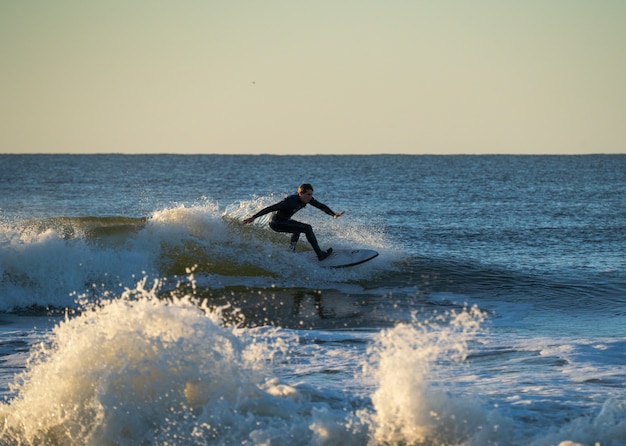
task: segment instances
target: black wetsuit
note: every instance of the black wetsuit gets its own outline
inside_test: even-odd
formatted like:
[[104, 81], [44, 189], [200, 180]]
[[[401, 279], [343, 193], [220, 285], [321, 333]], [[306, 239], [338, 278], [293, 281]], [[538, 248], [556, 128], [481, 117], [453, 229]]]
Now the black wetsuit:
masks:
[[[307, 204], [301, 201], [299, 195], [294, 194], [273, 205], [267, 207], [253, 215], [253, 219], [272, 212], [276, 213], [271, 217], [269, 225], [274, 231], [281, 232], [292, 233], [291, 242], [294, 246], [301, 233], [305, 233], [307, 239], [319, 257], [322, 252], [319, 246], [311, 225], [292, 220], [291, 217], [298, 211], [304, 208]], [[329, 215], [334, 216], [335, 214], [328, 206], [312, 198], [308, 204], [321, 210]]]

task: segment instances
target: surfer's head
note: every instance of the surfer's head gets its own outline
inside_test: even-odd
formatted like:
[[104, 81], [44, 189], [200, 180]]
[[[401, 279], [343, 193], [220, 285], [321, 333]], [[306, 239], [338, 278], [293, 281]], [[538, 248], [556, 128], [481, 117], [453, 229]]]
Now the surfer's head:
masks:
[[305, 203], [309, 203], [313, 195], [313, 189], [312, 185], [308, 183], [304, 183], [299, 186], [298, 190], [298, 194], [299, 196], [301, 201]]
[[313, 190], [314, 190], [312, 185], [308, 183], [302, 183], [298, 188], [298, 194], [302, 194], [307, 192], [309, 191], [313, 192]]

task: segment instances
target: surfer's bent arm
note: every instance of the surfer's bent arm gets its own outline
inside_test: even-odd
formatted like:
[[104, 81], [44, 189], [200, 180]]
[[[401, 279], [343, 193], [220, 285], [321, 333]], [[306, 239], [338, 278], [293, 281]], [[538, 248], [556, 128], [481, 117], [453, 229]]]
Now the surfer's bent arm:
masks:
[[334, 218], [338, 218], [344, 214], [344, 212], [336, 213], [333, 211], [326, 205], [312, 198], [309, 204], [321, 210]]

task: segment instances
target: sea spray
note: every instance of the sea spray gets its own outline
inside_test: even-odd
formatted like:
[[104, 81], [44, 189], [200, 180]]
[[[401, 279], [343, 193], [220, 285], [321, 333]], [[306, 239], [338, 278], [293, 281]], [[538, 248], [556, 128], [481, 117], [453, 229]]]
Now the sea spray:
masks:
[[157, 298], [158, 282], [149, 287], [145, 279], [119, 297], [90, 306], [74, 317], [66, 317], [32, 353], [26, 370], [17, 380], [12, 390], [17, 397], [0, 407], [1, 443], [6, 444], [86, 445], [115, 444], [285, 444], [325, 444], [328, 439], [353, 438], [353, 432], [348, 428], [352, 415], [323, 402], [314, 402], [316, 391], [282, 382], [271, 371], [274, 355], [288, 356], [288, 346], [297, 346], [297, 338], [271, 328], [253, 330], [223, 325], [219, 311], [203, 307], [188, 296], [171, 301]]
[[50, 307], [60, 309], [73, 306], [75, 294], [89, 290], [93, 295], [103, 290], [110, 292], [121, 292], [124, 286], [131, 286], [137, 276], [153, 270], [155, 254], [158, 250], [158, 245], [138, 241], [137, 236], [143, 223], [137, 223], [121, 234], [89, 236], [83, 226], [91, 225], [90, 234], [109, 229], [110, 219], [65, 218], [61, 228], [46, 221], [18, 223], [0, 226], [0, 310], [7, 311], [32, 307], [45, 308]]
[[297, 380], [279, 379], [281, 369], [299, 361], [300, 340], [297, 331], [269, 327], [245, 328], [245, 324], [225, 325], [221, 308], [212, 309], [194, 297], [194, 278], [189, 269], [192, 293], [175, 299], [159, 297], [160, 282], [144, 279], [118, 297], [94, 303], [84, 295], [81, 312], [60, 322], [45, 341], [33, 349], [25, 372], [17, 378], [12, 388], [15, 398], [0, 407], [1, 441], [7, 444], [99, 445], [104, 444], [229, 444], [315, 445], [416, 444], [432, 442], [447, 444], [486, 444], [500, 424], [474, 398], [451, 394], [453, 387], [442, 383], [445, 372], [461, 365], [484, 317], [476, 308], [423, 321], [401, 324], [372, 336], [364, 375], [353, 377], [370, 397], [365, 399], [335, 390], [330, 392]]
[[14, 390], [18, 397], [3, 409], [4, 434], [27, 444], [136, 444], [152, 436], [157, 438], [166, 431], [170, 434], [195, 411], [210, 407], [214, 418], [219, 407], [234, 409], [245, 395], [261, 392], [264, 364], [258, 351], [261, 345], [255, 344], [256, 354], [250, 355], [234, 329], [220, 326], [219, 313], [202, 311], [188, 299], [171, 302], [160, 302], [154, 297], [154, 289], [144, 289], [141, 284], [131, 293], [133, 297], [106, 302], [73, 318], [68, 318], [55, 328], [49, 341], [41, 344]]
[[485, 410], [477, 398], [464, 396], [455, 388], [452, 377], [459, 374], [451, 372], [453, 368], [460, 368], [467, 355], [469, 342], [477, 335], [485, 315], [475, 307], [461, 312], [452, 312], [424, 321], [417, 321], [415, 315], [413, 322], [399, 324], [390, 329], [383, 330], [368, 351], [371, 356], [364, 368], [365, 375], [373, 379], [375, 389], [371, 397], [373, 408], [370, 414], [362, 414], [371, 425], [371, 435], [378, 444], [487, 444], [501, 427], [492, 420], [498, 416]]
[[[328, 244], [336, 248], [367, 248], [381, 250], [400, 250], [400, 246], [393, 246], [386, 233], [385, 226], [382, 221], [378, 221], [369, 214], [367, 224], [363, 224], [361, 219], [355, 219], [351, 210], [339, 220], [333, 219], [313, 208], [308, 207], [297, 213], [293, 218], [312, 224], [321, 244]], [[224, 210], [223, 217], [229, 221], [240, 222], [258, 211], [285, 198], [276, 194], [268, 196], [255, 196], [251, 199], [237, 202], [229, 205]], [[262, 229], [271, 234], [268, 225], [271, 214], [267, 214], [254, 220], [249, 226]], [[302, 240], [298, 245], [300, 249], [310, 249], [309, 244]], [[285, 241], [289, 239], [283, 235], [273, 239]]]
[[[177, 298], [162, 298], [159, 281], [143, 280], [120, 296], [93, 304], [86, 296], [80, 312], [70, 312], [31, 353], [25, 371], [16, 378], [12, 387], [13, 398], [0, 405], [0, 443], [9, 445], [200, 444], [309, 445], [420, 445], [557, 444], [571, 440], [584, 445], [588, 439], [604, 439], [619, 444], [623, 435], [623, 401], [611, 399], [597, 417], [584, 417], [544, 435], [514, 433], [515, 421], [472, 389], [480, 378], [471, 373], [472, 354], [485, 342], [482, 325], [485, 315], [475, 308], [453, 311], [429, 318], [415, 314], [411, 321], [377, 332], [317, 332], [313, 339], [328, 339], [321, 344], [306, 341], [308, 331], [225, 323], [221, 309], [198, 302], [193, 293]], [[305, 378], [317, 368], [330, 372], [338, 366], [343, 372], [355, 371], [347, 388], [325, 388]], [[344, 351], [335, 345], [354, 341], [355, 350]], [[325, 359], [317, 361], [316, 352], [326, 352]], [[368, 341], [361, 351], [357, 342]], [[357, 373], [361, 360], [363, 373]]]

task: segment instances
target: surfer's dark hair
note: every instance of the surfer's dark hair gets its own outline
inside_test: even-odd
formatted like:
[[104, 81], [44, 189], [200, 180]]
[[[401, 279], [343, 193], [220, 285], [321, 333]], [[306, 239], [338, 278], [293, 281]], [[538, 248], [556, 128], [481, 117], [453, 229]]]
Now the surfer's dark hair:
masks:
[[313, 191], [314, 190], [312, 185], [308, 183], [304, 183], [300, 185], [298, 189], [298, 194], [302, 194], [305, 193], [310, 190], [311, 191]]

